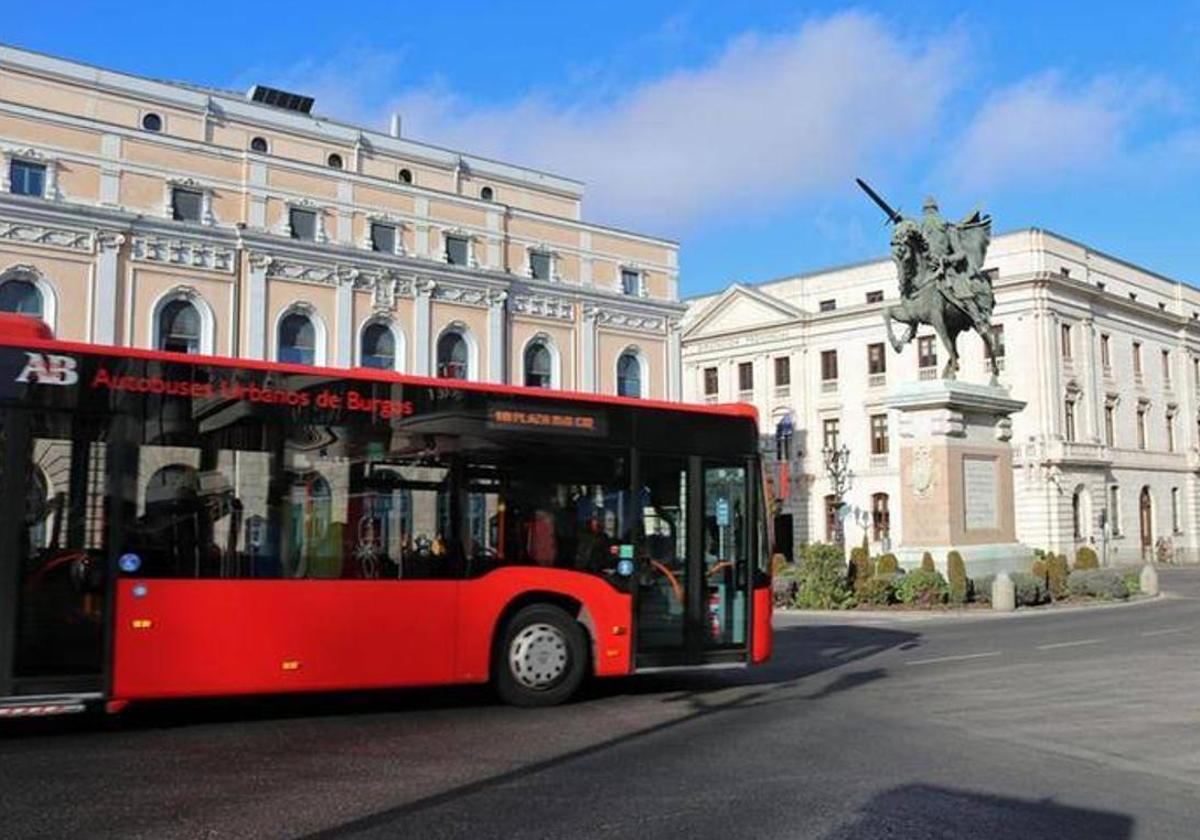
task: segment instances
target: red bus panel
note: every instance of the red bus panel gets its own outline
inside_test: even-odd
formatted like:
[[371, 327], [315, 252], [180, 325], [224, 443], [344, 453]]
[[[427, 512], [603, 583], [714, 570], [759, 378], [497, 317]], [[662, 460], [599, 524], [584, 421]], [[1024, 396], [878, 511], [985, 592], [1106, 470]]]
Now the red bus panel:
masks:
[[773, 609], [772, 588], [768, 586], [754, 590], [751, 662], [757, 664], [767, 661], [771, 655], [773, 642], [772, 613]]

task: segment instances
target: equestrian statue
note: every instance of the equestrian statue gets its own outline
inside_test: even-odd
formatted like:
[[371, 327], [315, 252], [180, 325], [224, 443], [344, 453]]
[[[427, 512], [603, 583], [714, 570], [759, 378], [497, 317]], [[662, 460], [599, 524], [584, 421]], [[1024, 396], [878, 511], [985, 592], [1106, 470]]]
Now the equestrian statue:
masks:
[[[927, 324], [935, 330], [949, 357], [940, 378], [953, 380], [960, 367], [956, 342], [960, 333], [970, 331], [978, 333], [983, 341], [994, 383], [998, 375], [997, 351], [998, 339], [991, 323], [994, 299], [990, 277], [983, 271], [982, 266], [991, 235], [991, 217], [976, 209], [959, 223], [951, 223], [941, 216], [936, 201], [931, 197], [924, 201], [922, 218], [918, 221], [905, 217], [895, 210], [861, 179], [856, 182], [886, 214], [893, 227], [890, 250], [897, 270], [901, 296], [901, 303], [886, 308], [883, 313], [889, 341], [897, 354], [914, 338], [919, 324]], [[892, 321], [904, 323], [908, 329], [898, 339], [893, 332]]]

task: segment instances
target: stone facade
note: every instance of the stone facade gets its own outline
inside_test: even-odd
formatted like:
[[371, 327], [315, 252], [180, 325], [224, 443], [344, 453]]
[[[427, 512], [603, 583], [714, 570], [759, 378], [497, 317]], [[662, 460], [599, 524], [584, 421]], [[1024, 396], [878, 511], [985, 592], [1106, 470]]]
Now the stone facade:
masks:
[[8, 306], [35, 307], [61, 338], [138, 347], [164, 346], [169, 307], [178, 300], [191, 305], [187, 345], [200, 353], [276, 360], [289, 315], [304, 316], [304, 360], [342, 368], [363, 364], [367, 328], [381, 323], [391, 336], [386, 365], [412, 374], [437, 374], [439, 338], [450, 332], [462, 337], [468, 379], [525, 384], [531, 343], [545, 349], [544, 383], [565, 389], [611, 393], [636, 379], [637, 395], [655, 398], [679, 396], [679, 322], [676, 243], [581, 222], [582, 184], [565, 178], [445, 150], [386, 133], [263, 104], [231, 92], [140, 78], [0, 46], [0, 295]]
[[[995, 237], [985, 267], [995, 273], [995, 322], [1002, 327], [1006, 351], [1000, 383], [1027, 406], [1011, 418], [1017, 539], [1031, 546], [1067, 552], [1091, 543], [1112, 562], [1130, 562], [1149, 552], [1193, 562], [1200, 560], [1200, 291], [1050, 232], [1032, 228]], [[828, 539], [825, 504], [831, 490], [822, 455], [827, 434], [850, 449], [851, 484], [845, 498], [854, 510], [845, 539], [857, 543], [865, 530], [877, 550], [900, 524], [900, 433], [896, 413], [884, 404], [896, 384], [933, 378], [946, 355], [934, 338], [932, 358], [916, 340], [897, 356], [887, 344], [881, 311], [899, 296], [892, 261], [878, 260], [847, 267], [784, 278], [754, 286], [734, 285], [720, 294], [690, 300], [683, 335], [683, 393], [686, 400], [746, 400], [759, 407], [765, 451], [777, 484], [780, 476], [775, 430], [788, 414], [794, 423], [783, 515], [790, 516], [793, 544]], [[961, 336], [962, 382], [988, 382], [982, 342], [973, 334]], [[918, 338], [932, 338], [933, 330], [923, 327]], [[775, 377], [787, 365], [786, 385]]]

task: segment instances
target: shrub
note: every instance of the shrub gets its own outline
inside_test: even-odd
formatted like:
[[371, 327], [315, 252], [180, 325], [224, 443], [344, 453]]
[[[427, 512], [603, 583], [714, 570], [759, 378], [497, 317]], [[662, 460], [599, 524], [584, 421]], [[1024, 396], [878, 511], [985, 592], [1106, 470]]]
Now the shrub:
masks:
[[1141, 567], [1135, 566], [1121, 568], [1122, 575], [1127, 589], [1130, 596], [1140, 594], [1141, 590], [1141, 582], [1140, 578], [1141, 572]]
[[923, 553], [920, 568], [923, 571], [932, 572], [936, 571], [934, 560], [931, 554], [927, 551]]
[[894, 554], [888, 553], [879, 558], [876, 565], [876, 576], [895, 575], [899, 570], [898, 561]]
[[1067, 558], [1065, 554], [1049, 555], [1046, 564], [1046, 581], [1050, 596], [1055, 600], [1061, 600], [1068, 595], [1067, 580], [1070, 572]]
[[784, 570], [790, 566], [785, 556], [781, 553], [775, 553], [772, 557], [772, 575], [780, 575]]
[[839, 609], [851, 605], [852, 595], [847, 584], [845, 558], [840, 546], [821, 543], [805, 545], [797, 574], [798, 589], [795, 598], [795, 606], [807, 609]]
[[1125, 581], [1124, 574], [1118, 569], [1075, 569], [1068, 578], [1069, 593], [1076, 596], [1093, 597], [1105, 600], [1115, 600], [1128, 598], [1130, 593]]
[[988, 605], [992, 604], [992, 586], [994, 582], [994, 575], [986, 575], [971, 579], [971, 591], [972, 599], [977, 603]]
[[1074, 570], [1094, 570], [1099, 568], [1099, 564], [1097, 555], [1095, 551], [1089, 547], [1084, 546], [1077, 549]]
[[940, 573], [922, 568], [900, 577], [896, 585], [896, 597], [902, 603], [915, 606], [928, 607], [943, 603], [946, 599], [948, 592], [948, 585], [945, 579]]
[[950, 603], [957, 605], [966, 604], [968, 596], [968, 580], [964, 560], [959, 552], [952, 550], [947, 555], [948, 596]]
[[1009, 575], [1014, 585], [1015, 601], [1017, 606], [1034, 606], [1049, 601], [1047, 588], [1045, 582], [1028, 573], [1014, 572]]
[[866, 582], [857, 595], [858, 605], [885, 606], [896, 602], [896, 581], [902, 578], [899, 574], [891, 573], [876, 576]]
[[869, 583], [874, 574], [874, 563], [869, 554], [869, 550], [864, 545], [851, 550], [850, 563], [847, 572], [847, 580], [848, 586], [857, 596], [861, 589]]
[[1034, 560], [1031, 566], [1031, 574], [1046, 583], [1047, 579], [1048, 565], [1047, 560], [1039, 558]]

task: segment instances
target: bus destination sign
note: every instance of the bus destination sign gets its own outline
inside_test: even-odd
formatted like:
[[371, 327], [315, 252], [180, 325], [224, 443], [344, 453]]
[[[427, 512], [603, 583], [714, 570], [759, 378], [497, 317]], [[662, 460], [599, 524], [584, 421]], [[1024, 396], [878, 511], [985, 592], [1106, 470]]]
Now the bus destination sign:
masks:
[[493, 429], [539, 431], [600, 436], [605, 433], [604, 416], [593, 413], [560, 408], [538, 410], [522, 405], [492, 403], [488, 407], [488, 427]]

